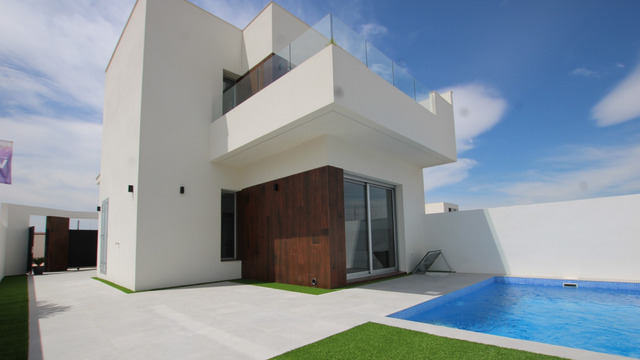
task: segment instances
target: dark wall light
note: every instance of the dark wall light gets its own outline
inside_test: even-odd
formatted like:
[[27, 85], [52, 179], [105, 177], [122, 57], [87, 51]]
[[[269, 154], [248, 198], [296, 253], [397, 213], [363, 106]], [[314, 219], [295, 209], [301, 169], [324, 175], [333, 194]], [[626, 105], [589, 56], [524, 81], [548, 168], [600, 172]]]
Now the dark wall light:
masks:
[[185, 192], [185, 188], [184, 186], [180, 186], [179, 192], [181, 193], [179, 194], [184, 194]]
[[134, 191], [134, 186], [132, 185], [128, 185], [128, 191], [129, 193], [133, 193]]
[[96, 210], [99, 212], [100, 210], [101, 212], [101, 206], [97, 206]]

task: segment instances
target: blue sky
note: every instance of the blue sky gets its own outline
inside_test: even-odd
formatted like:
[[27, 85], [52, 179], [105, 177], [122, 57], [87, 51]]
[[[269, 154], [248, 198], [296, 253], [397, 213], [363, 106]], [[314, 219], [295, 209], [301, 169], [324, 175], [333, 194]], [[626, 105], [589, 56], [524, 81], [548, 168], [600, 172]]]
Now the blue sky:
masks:
[[[330, 12], [354, 29], [431, 89], [439, 91], [453, 90], [459, 162], [425, 170], [426, 202], [452, 201], [467, 209], [640, 193], [640, 21], [640, 1], [532, 0], [366, 1], [362, 0], [318, 1], [283, 0], [277, 3], [311, 25]], [[135, 1], [127, 0], [76, 1], [0, 0], [0, 139], [14, 140], [13, 185], [0, 185], [0, 201], [77, 210], [93, 210], [99, 201], [95, 178], [99, 173], [104, 70]], [[192, 0], [196, 4], [242, 29], [269, 1], [263, 0]]]

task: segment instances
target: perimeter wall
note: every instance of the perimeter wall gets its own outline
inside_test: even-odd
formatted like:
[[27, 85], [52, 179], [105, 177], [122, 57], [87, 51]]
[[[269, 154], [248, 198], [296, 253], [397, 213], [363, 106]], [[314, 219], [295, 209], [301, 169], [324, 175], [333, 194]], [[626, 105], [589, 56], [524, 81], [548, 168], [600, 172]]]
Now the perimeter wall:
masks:
[[7, 232], [7, 228], [0, 220], [0, 280], [1, 282], [3, 278], [5, 273], [5, 258], [4, 254], [6, 253]]
[[[640, 282], [640, 194], [633, 195], [563, 202], [486, 209], [425, 215], [424, 230], [428, 248], [432, 250], [441, 249], [452, 268], [457, 272], [501, 274], [515, 276], [629, 281]], [[435, 265], [442, 266], [441, 259]]]
[[28, 238], [31, 215], [44, 216], [54, 216], [78, 219], [98, 219], [98, 212], [84, 212], [70, 211], [38, 207], [19, 205], [6, 203], [2, 203], [0, 207], [0, 280], [4, 276], [22, 275], [26, 273], [27, 263]]

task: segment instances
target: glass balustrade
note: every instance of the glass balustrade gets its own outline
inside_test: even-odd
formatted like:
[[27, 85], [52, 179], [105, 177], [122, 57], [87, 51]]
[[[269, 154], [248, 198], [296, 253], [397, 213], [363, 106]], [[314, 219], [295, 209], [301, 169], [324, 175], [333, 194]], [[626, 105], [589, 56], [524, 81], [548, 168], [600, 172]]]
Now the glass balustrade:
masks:
[[[416, 101], [421, 102], [429, 98], [429, 89], [419, 82], [405, 69], [399, 66], [384, 54], [341, 21], [329, 14], [281, 50], [271, 56], [237, 80], [236, 84], [225, 91], [222, 96], [215, 100], [213, 105], [214, 119], [217, 119], [290, 71], [330, 44], [339, 46], [364, 64], [372, 71]], [[425, 101], [422, 106], [429, 107]]]

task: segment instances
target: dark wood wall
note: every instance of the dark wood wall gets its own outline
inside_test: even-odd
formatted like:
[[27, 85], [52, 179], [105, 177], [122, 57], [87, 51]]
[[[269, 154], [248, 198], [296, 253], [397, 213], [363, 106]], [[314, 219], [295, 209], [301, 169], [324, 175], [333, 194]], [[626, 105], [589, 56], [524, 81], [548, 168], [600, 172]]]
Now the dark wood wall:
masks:
[[237, 194], [238, 248], [242, 264], [242, 278], [312, 286], [312, 279], [316, 279], [318, 288], [334, 288], [346, 285], [345, 235], [344, 218], [343, 169], [327, 166], [244, 189]]
[[71, 268], [88, 267], [96, 267], [97, 263], [97, 242], [98, 234], [97, 230], [69, 230], [68, 251], [68, 262], [67, 267]]
[[45, 267], [46, 271], [66, 271], [68, 262], [69, 229], [69, 219], [61, 217], [47, 216], [46, 221], [45, 254]]

